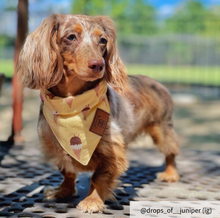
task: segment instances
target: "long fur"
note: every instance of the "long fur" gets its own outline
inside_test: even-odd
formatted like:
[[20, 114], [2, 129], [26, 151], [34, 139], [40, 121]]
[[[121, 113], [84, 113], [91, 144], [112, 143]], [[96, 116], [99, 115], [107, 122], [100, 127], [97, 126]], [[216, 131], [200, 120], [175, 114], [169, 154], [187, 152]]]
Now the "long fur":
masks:
[[[128, 143], [135, 139], [138, 134], [145, 132], [151, 135], [155, 143], [164, 154], [166, 158], [166, 170], [158, 176], [160, 180], [171, 182], [176, 182], [179, 178], [176, 168], [175, 157], [178, 153], [178, 139], [174, 129], [172, 120], [173, 104], [171, 97], [166, 88], [151, 78], [142, 76], [127, 76], [126, 70], [118, 54], [116, 43], [116, 32], [114, 23], [110, 18], [103, 16], [93, 17], [82, 15], [52, 15], [44, 20], [40, 27], [28, 37], [18, 60], [17, 69], [21, 80], [24, 85], [30, 88], [43, 90], [48, 89], [56, 96], [63, 97], [72, 96], [80, 94], [87, 90], [94, 88], [99, 81], [104, 78], [108, 83], [108, 89], [107, 94], [111, 112], [109, 120], [103, 136], [87, 166], [83, 166], [64, 151], [53, 134], [42, 112], [41, 106], [38, 127], [38, 132], [46, 159], [57, 165], [64, 178], [63, 182], [57, 189], [47, 189], [45, 192], [45, 197], [50, 198], [69, 197], [76, 193], [75, 186], [75, 179], [78, 172], [93, 171], [90, 190], [87, 197], [77, 207], [86, 212], [97, 212], [103, 210], [105, 199], [112, 197], [112, 190], [115, 186], [117, 178], [126, 170], [128, 165], [125, 154], [125, 149]], [[106, 62], [104, 68], [98, 66], [96, 71], [87, 64], [93, 60], [97, 61]]]
[[59, 53], [59, 49], [56, 43], [57, 31], [59, 27], [60, 17], [57, 15], [52, 15], [52, 16], [44, 20], [40, 27], [37, 30], [27, 37], [26, 42], [19, 56], [19, 62], [18, 60], [17, 70], [24, 85], [32, 89], [49, 88], [56, 85], [60, 80], [62, 76], [63, 66], [63, 62], [62, 58]]

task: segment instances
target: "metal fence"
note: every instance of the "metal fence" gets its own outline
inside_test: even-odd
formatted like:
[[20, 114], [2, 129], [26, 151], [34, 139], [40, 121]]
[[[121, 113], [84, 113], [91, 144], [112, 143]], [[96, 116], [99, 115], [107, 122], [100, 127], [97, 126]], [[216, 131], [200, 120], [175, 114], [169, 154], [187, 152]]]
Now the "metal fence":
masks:
[[[162, 65], [181, 65], [204, 66], [220, 66], [220, 38], [214, 38], [189, 35], [159, 35], [161, 36], [147, 37], [133, 36], [119, 37], [118, 42], [119, 51], [121, 56], [124, 61], [131, 64]], [[0, 47], [0, 59], [12, 59], [14, 54], [14, 47]]]
[[[212, 38], [190, 35], [161, 35], [157, 36], [147, 37], [133, 36], [119, 37], [118, 42], [119, 52], [122, 58], [126, 63], [133, 64], [160, 65], [180, 65], [203, 66], [220, 66], [220, 38]], [[0, 59], [13, 59], [14, 53], [14, 47], [0, 47]]]
[[[194, 81], [190, 81], [191, 76], [187, 77], [190, 79], [184, 81], [185, 89], [181, 86], [174, 86], [179, 89], [184, 90], [202, 93], [200, 87], [204, 88], [205, 92], [212, 96], [214, 91], [215, 96], [220, 96], [220, 38], [196, 36], [194, 35], [160, 35], [150, 37], [132, 36], [118, 37], [118, 45], [119, 53], [126, 66], [134, 64], [141, 65], [147, 65], [149, 70], [149, 66], [161, 66], [163, 67], [152, 75], [147, 72], [146, 74], [160, 81], [169, 84], [173, 83], [182, 85], [183, 81], [181, 78], [183, 73], [189, 74], [194, 73]], [[14, 47], [0, 47], [0, 59], [13, 59], [14, 53]], [[177, 79], [175, 80], [169, 80], [172, 76], [168, 68], [174, 68]], [[200, 83], [201, 79], [199, 77], [204, 76], [208, 79], [206, 83]], [[190, 68], [199, 67], [185, 72], [184, 73], [181, 69], [188, 67]], [[210, 83], [210, 77], [212, 77], [212, 83]], [[164, 68], [168, 69], [165, 73]], [[158, 78], [156, 74], [160, 75]], [[218, 80], [219, 82], [214, 82]]]
[[121, 37], [118, 43], [120, 50], [121, 55], [127, 63], [134, 63], [152, 65], [160, 64], [161, 65], [184, 65], [207, 66], [220, 65], [220, 37], [216, 38], [204, 37], [192, 35], [158, 35], [160, 36], [144, 37]]

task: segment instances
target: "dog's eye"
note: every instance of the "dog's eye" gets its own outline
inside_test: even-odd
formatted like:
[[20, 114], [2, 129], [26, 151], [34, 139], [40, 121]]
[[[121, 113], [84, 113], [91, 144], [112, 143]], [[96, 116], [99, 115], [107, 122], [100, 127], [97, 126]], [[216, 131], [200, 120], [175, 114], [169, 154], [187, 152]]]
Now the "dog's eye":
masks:
[[106, 45], [107, 44], [107, 40], [105, 38], [101, 38], [100, 42], [101, 44], [105, 44]]
[[73, 34], [70, 35], [66, 38], [71, 41], [72, 41], [76, 40], [76, 36]]

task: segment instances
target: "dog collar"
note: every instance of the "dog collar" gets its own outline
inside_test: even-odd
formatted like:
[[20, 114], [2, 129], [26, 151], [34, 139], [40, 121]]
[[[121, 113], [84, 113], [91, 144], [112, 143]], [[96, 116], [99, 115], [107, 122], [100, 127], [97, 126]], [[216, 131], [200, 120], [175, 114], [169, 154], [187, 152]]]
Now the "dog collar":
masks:
[[103, 80], [97, 84], [95, 88], [87, 91], [80, 95], [63, 98], [55, 96], [49, 91], [41, 91], [41, 99], [43, 103], [43, 113], [52, 131], [62, 147], [66, 152], [76, 160], [82, 164], [87, 165], [89, 161], [103, 134], [107, 124], [110, 112], [109, 102], [106, 95], [107, 89], [107, 82]]

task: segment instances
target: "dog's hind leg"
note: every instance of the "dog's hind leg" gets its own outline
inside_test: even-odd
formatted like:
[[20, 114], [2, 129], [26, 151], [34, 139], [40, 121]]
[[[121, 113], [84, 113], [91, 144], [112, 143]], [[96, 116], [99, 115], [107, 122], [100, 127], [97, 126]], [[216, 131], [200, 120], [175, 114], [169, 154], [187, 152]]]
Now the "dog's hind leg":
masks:
[[146, 128], [146, 132], [150, 134], [154, 142], [159, 148], [160, 151], [165, 155], [166, 167], [164, 172], [158, 174], [157, 176], [159, 180], [169, 182], [175, 182], [179, 180], [179, 175], [177, 171], [175, 160], [175, 156], [178, 155], [179, 151], [179, 147], [178, 138], [172, 125], [166, 125], [168, 124], [163, 125], [161, 124], [159, 125], [153, 125]]
[[62, 170], [61, 173], [63, 174], [64, 178], [63, 182], [58, 187], [54, 188], [50, 187], [46, 188], [44, 192], [44, 196], [48, 199], [66, 198], [70, 198], [71, 197], [75, 194], [76, 194], [75, 184], [76, 174], [72, 173], [68, 173], [64, 171], [66, 170]]

